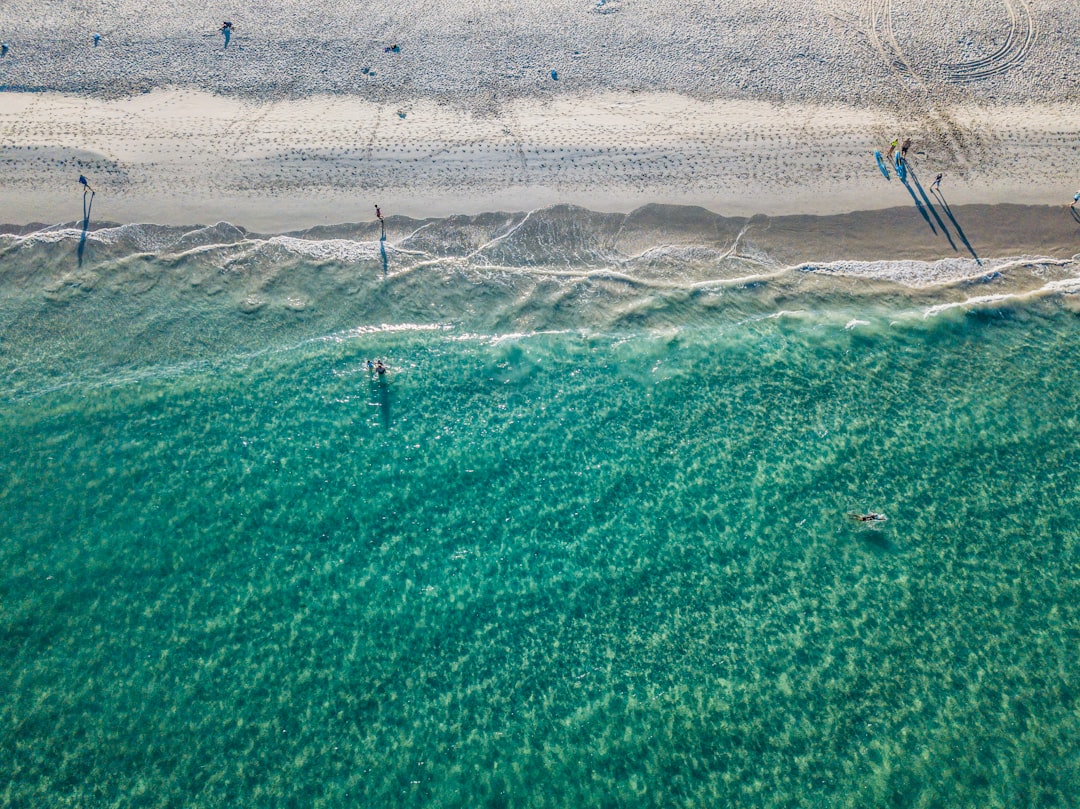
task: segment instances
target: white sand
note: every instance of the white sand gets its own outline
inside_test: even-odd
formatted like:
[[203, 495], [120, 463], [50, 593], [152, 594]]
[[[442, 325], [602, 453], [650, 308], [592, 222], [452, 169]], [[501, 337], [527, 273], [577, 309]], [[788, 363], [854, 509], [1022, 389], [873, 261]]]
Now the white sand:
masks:
[[904, 185], [881, 177], [870, 153], [895, 137], [912, 136], [911, 166], [925, 187], [940, 170], [951, 202], [1067, 203], [1079, 184], [1080, 104], [1069, 51], [1080, 32], [1080, 9], [1074, 4], [1013, 0], [950, 5], [924, 0], [892, 5], [892, 0], [757, 1], [551, 0], [510, 6], [477, 1], [436, 4], [409, 1], [381, 7], [309, 2], [250, 3], [231, 17], [237, 32], [227, 50], [203, 2], [184, 0], [153, 10], [127, 0], [102, 5], [6, 0], [0, 18], [0, 37], [12, 46], [0, 63], [0, 85], [46, 92], [0, 92], [0, 222], [61, 221], [81, 216], [80, 172], [98, 189], [94, 218], [122, 221], [204, 222], [223, 219], [266, 230], [370, 218], [376, 201], [388, 212], [422, 216], [571, 202], [596, 209], [625, 210], [652, 201], [699, 204], [724, 214], [826, 213], [912, 204]]

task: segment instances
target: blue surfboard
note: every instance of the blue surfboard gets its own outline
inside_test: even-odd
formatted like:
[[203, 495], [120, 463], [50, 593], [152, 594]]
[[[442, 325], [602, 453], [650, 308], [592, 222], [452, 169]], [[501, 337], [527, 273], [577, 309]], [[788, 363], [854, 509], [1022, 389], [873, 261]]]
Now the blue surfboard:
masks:
[[887, 164], [879, 150], [875, 150], [873, 153], [878, 166], [880, 170], [886, 179], [891, 180], [891, 178], [887, 166]]
[[906, 181], [907, 172], [906, 165], [906, 159], [899, 155], [897, 155], [895, 159], [896, 163], [896, 169], [897, 175], [902, 182]]

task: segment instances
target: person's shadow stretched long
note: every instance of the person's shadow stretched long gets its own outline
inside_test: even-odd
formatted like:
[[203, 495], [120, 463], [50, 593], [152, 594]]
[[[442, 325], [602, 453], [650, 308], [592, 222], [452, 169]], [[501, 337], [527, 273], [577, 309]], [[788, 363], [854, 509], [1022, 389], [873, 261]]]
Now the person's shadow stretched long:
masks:
[[375, 403], [379, 408], [382, 417], [384, 429], [388, 430], [392, 427], [391, 408], [391, 395], [389, 386], [387, 380], [380, 374], [373, 382], [374, 393], [377, 401]]
[[[942, 232], [945, 235], [954, 251], [959, 251], [948, 229], [938, 213], [936, 208], [919, 181], [916, 174], [910, 166], [908, 168], [908, 175], [912, 183], [918, 191], [928, 210], [932, 213]], [[937, 191], [932, 185], [931, 191]]]
[[80, 239], [77, 250], [78, 266], [81, 268], [83, 261], [89, 226], [93, 200], [95, 195], [93, 191], [85, 190], [83, 196], [83, 213], [82, 230]]
[[932, 192], [940, 202], [946, 215], [953, 225], [960, 239], [976, 261], [977, 264], [981, 266], [981, 260], [967, 238], [952, 212], [940, 189], [936, 188], [932, 188]]

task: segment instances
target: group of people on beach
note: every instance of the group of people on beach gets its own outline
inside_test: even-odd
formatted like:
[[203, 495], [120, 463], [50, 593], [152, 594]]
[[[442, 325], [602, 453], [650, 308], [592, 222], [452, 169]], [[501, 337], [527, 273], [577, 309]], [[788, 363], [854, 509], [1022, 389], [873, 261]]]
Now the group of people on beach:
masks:
[[[912, 139], [909, 137], [905, 137], [902, 142], [897, 138], [893, 139], [890, 144], [887, 154], [887, 159], [891, 161], [895, 158], [897, 165], [900, 165], [907, 160], [907, 154], [912, 145]], [[930, 186], [931, 191], [939, 191], [943, 177], [943, 173], [938, 172]], [[1074, 196], [1070, 207], [1074, 209], [1080, 202], [1080, 190], [1078, 190]], [[895, 154], [899, 148], [899, 155]]]
[[[905, 137], [902, 142], [897, 138], [892, 140], [887, 153], [887, 159], [891, 161], [895, 159], [896, 164], [899, 166], [907, 161], [907, 154], [912, 145], [913, 141], [910, 137]], [[935, 177], [930, 187], [932, 191], [938, 190], [943, 177], [943, 173], [938, 173]], [[899, 155], [895, 154], [899, 148]]]
[[887, 155], [888, 159], [892, 160], [897, 149], [899, 143], [900, 155], [900, 160], [906, 160], [908, 150], [909, 150], [912, 144], [912, 138], [906, 137], [901, 144], [898, 138], [891, 141]]

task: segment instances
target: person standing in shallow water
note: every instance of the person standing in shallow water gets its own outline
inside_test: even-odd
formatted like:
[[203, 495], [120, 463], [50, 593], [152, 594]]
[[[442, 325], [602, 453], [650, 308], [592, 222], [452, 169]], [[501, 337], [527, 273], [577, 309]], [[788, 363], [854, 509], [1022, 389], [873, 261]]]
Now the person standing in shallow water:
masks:
[[376, 203], [375, 208], [376, 217], [380, 224], [381, 230], [381, 234], [382, 238], [385, 238], [385, 224], [382, 213], [380, 207]]

